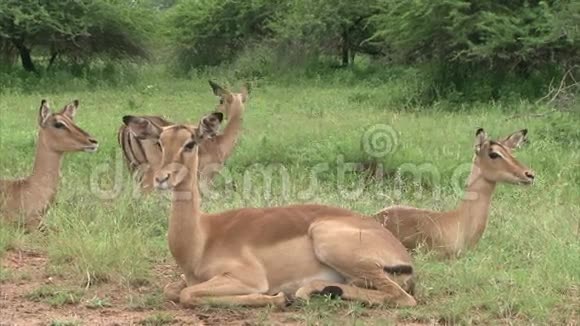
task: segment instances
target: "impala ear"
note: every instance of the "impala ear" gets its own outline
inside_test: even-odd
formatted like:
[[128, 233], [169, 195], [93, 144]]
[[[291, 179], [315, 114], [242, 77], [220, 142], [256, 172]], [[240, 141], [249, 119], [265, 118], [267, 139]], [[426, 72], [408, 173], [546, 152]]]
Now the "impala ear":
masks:
[[74, 119], [74, 117], [79, 106], [79, 102], [78, 100], [74, 100], [74, 101], [65, 106], [60, 113], [65, 115], [69, 117], [70, 119]]
[[201, 119], [198, 129], [197, 134], [199, 137], [203, 139], [215, 137], [219, 131], [220, 125], [223, 120], [224, 115], [220, 112], [214, 112], [209, 114]]
[[232, 93], [227, 90], [213, 81], [209, 80], [209, 83], [213, 91], [214, 95], [215, 95], [222, 98], [228, 102], [232, 102]]
[[52, 114], [47, 102], [44, 98], [41, 102], [39, 111], [38, 122], [40, 127], [44, 127], [45, 124], [48, 119]]
[[230, 93], [225, 89], [213, 81], [209, 79], [209, 83], [211, 87], [214, 94], [215, 95], [221, 97], [225, 96], [226, 95]]
[[500, 142], [505, 146], [511, 149], [515, 149], [520, 148], [523, 144], [527, 142], [527, 133], [528, 133], [527, 129], [523, 129], [513, 133], [502, 140]]
[[155, 125], [145, 118], [128, 115], [122, 118], [124, 123], [135, 136], [140, 139], [158, 139], [161, 133], [162, 129]]
[[478, 154], [480, 150], [482, 145], [487, 141], [488, 137], [486, 133], [483, 128], [480, 128], [476, 130], [475, 139], [475, 152]]
[[244, 103], [249, 99], [249, 95], [251, 90], [250, 84], [248, 83], [247, 83], [241, 88], [240, 92], [242, 95], [242, 102]]

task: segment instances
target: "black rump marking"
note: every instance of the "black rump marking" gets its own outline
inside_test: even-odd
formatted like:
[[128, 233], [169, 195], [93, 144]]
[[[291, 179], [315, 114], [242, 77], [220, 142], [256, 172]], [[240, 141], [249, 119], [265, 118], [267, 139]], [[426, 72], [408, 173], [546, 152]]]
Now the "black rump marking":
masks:
[[397, 275], [400, 274], [412, 274], [413, 272], [413, 267], [409, 265], [397, 265], [393, 266], [384, 266], [383, 269], [386, 273]]

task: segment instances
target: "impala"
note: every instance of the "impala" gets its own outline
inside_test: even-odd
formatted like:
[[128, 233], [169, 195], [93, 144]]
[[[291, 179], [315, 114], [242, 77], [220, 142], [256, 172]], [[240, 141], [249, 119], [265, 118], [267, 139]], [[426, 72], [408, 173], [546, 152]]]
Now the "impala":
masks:
[[[199, 149], [200, 176], [204, 182], [210, 182], [223, 166], [225, 162], [232, 154], [241, 133], [245, 104], [249, 96], [249, 88], [244, 86], [238, 94], [229, 91], [212, 81], [208, 81], [215, 95], [220, 98], [220, 102], [216, 110], [225, 114], [229, 122], [222, 133], [211, 139], [206, 140]], [[138, 124], [144, 129], [162, 128], [174, 124], [159, 116], [128, 116], [123, 117], [123, 123], [118, 132], [118, 140], [123, 151], [124, 157], [130, 171], [135, 174], [143, 190], [147, 192], [153, 189], [153, 179], [155, 172], [160, 168], [161, 160], [161, 150], [156, 142], [146, 138], [138, 137], [130, 131], [128, 124]]]
[[[148, 129], [141, 125], [128, 123], [137, 136], [158, 141], [162, 152], [162, 164], [155, 174], [155, 188], [171, 189], [173, 194], [168, 234], [169, 249], [184, 274], [184, 278], [165, 287], [164, 292], [167, 298], [189, 308], [207, 302], [252, 306], [285, 305], [287, 295], [307, 299], [314, 294], [324, 293], [338, 295], [345, 299], [358, 300], [371, 304], [392, 303], [401, 306], [413, 306], [417, 303], [411, 294], [414, 283], [414, 272], [410, 256], [402, 244], [376, 221], [346, 209], [322, 205], [297, 205], [284, 207], [246, 208], [211, 214], [201, 212], [198, 182], [199, 148], [217, 132], [223, 116], [221, 112], [215, 112], [203, 118], [197, 126], [179, 125]], [[239, 105], [243, 98], [236, 96], [231, 99], [233, 105]]]
[[81, 151], [94, 152], [98, 149], [98, 142], [86, 132], [78, 127], [73, 120], [79, 104], [78, 99], [67, 105], [59, 113], [52, 113], [46, 100], [42, 100], [40, 107], [38, 118], [39, 129], [36, 147], [36, 155], [32, 174], [27, 178], [16, 180], [0, 180], [0, 217], [13, 222], [19, 220], [30, 230], [38, 226], [44, 214], [56, 196], [59, 179], [61, 160], [64, 153]]
[[476, 130], [475, 153], [465, 195], [458, 208], [447, 212], [438, 212], [406, 206], [391, 206], [376, 214], [375, 218], [383, 223], [384, 227], [391, 231], [407, 248], [413, 249], [423, 244], [444, 256], [456, 256], [475, 245], [481, 237], [486, 227], [488, 218], [491, 199], [497, 183], [503, 182], [526, 185], [532, 184], [535, 174], [527, 167], [518, 161], [512, 154], [512, 150], [521, 146], [526, 140], [527, 130], [523, 129], [512, 134], [500, 141], [490, 140], [483, 129]]

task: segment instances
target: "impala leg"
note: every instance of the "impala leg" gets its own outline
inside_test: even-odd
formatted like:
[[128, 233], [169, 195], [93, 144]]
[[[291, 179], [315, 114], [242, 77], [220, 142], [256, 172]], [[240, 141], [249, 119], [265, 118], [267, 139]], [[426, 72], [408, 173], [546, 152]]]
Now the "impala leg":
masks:
[[378, 305], [384, 303], [386, 300], [386, 294], [376, 290], [371, 290], [360, 288], [355, 286], [338, 283], [322, 281], [314, 281], [298, 289], [295, 296], [302, 299], [307, 300], [314, 295], [329, 295], [333, 297], [339, 297], [343, 299], [359, 301], [374, 305]]
[[[358, 288], [362, 291], [375, 290], [382, 293], [381, 299], [383, 303], [393, 303], [400, 306], [416, 306], [416, 300], [404, 290], [401, 285], [412, 288], [413, 280], [412, 266], [408, 263], [401, 263], [389, 256], [390, 249], [400, 255], [399, 250], [406, 250], [402, 247], [393, 246], [389, 238], [390, 233], [382, 229], [376, 229], [371, 225], [366, 229], [356, 228], [355, 219], [352, 227], [343, 222], [322, 222], [315, 224], [311, 230], [316, 256], [323, 263], [331, 267], [347, 279], [349, 284]], [[366, 300], [364, 295], [374, 298], [371, 292], [356, 292], [353, 288], [348, 291], [344, 291], [343, 297], [359, 297], [364, 301], [371, 302], [373, 300]], [[402, 271], [395, 274], [388, 274], [391, 266], [398, 272], [397, 266]], [[391, 261], [397, 261], [393, 265], [389, 265]]]
[[[192, 306], [198, 305], [200, 303], [223, 305], [231, 305], [251, 307], [264, 307], [270, 305], [280, 307], [284, 307], [286, 304], [286, 299], [284, 294], [281, 292], [276, 295], [272, 296], [263, 294], [253, 294], [234, 296], [225, 296], [207, 297], [201, 301], [196, 302]], [[183, 304], [187, 307], [189, 305]]]
[[[350, 284], [363, 290], [373, 289], [383, 294], [383, 303], [393, 303], [399, 306], [415, 306], [417, 301], [396, 282], [380, 267], [372, 261], [360, 261], [355, 265], [346, 263], [342, 257], [334, 257], [324, 256], [323, 262], [331, 266], [348, 279]], [[411, 278], [407, 282], [413, 282]]]
[[372, 274], [367, 278], [355, 280], [351, 282], [353, 284], [357, 286], [366, 287], [370, 286], [383, 293], [386, 295], [385, 299], [386, 299], [385, 303], [393, 303], [399, 306], [415, 306], [417, 303], [413, 296], [406, 292], [399, 284], [394, 281], [381, 270]]
[[286, 302], [285, 297], [282, 293], [274, 296], [262, 294], [260, 289], [245, 284], [239, 280], [231, 277], [223, 276], [217, 276], [205, 282], [184, 288], [180, 294], [180, 303], [186, 307], [194, 307], [203, 304], [217, 304], [236, 305], [257, 307], [271, 305], [284, 306]]
[[169, 283], [164, 287], [163, 292], [164, 295], [167, 300], [172, 301], [178, 303], [180, 299], [180, 294], [183, 289], [187, 287], [187, 285], [186, 281], [182, 278], [178, 281]]
[[392, 300], [395, 296], [390, 292], [367, 289], [355, 286], [337, 283], [322, 281], [314, 281], [309, 284], [298, 289], [295, 295], [299, 298], [307, 300], [313, 295], [329, 295], [339, 297], [343, 299], [363, 302], [372, 305], [378, 305], [395, 302], [399, 306], [415, 306], [416, 304], [415, 300], [410, 296], [410, 300]]

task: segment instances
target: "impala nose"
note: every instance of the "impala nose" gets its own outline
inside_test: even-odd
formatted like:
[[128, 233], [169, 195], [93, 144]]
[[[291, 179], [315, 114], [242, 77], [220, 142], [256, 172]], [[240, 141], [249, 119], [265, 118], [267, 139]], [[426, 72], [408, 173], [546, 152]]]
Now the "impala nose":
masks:
[[524, 173], [526, 177], [530, 179], [530, 180], [534, 180], [535, 176], [533, 172], [531, 171], [525, 171]]
[[98, 141], [97, 140], [93, 138], [89, 138], [89, 142], [96, 145], [97, 143], [98, 145]]
[[170, 175], [168, 174], [164, 175], [166, 176], [160, 177], [155, 177], [156, 186], [161, 189], [164, 189], [168, 187], [167, 182], [169, 179]]

